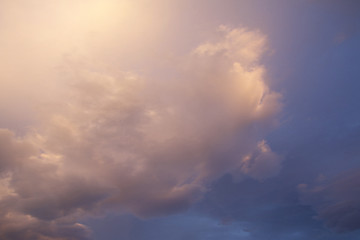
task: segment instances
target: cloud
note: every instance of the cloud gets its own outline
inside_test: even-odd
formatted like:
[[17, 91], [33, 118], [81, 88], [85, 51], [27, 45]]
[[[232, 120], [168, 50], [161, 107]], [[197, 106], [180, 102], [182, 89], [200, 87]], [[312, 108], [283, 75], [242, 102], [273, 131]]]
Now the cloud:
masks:
[[90, 234], [86, 228], [76, 223], [76, 219], [93, 214], [99, 214], [109, 209], [132, 213], [141, 217], [165, 215], [182, 211], [201, 198], [211, 182], [229, 172], [239, 179], [251, 177], [260, 180], [276, 175], [280, 171], [281, 157], [272, 151], [264, 139], [266, 132], [276, 123], [275, 116], [281, 107], [279, 94], [271, 91], [266, 83], [266, 69], [259, 62], [261, 56], [266, 50], [266, 37], [259, 32], [242, 29], [233, 29], [222, 26], [218, 33], [217, 39], [198, 46], [174, 72], [165, 79], [153, 79], [133, 73], [111, 69], [102, 64], [70, 57], [65, 61], [58, 77], [65, 85], [61, 97], [53, 107], [42, 113], [42, 120], [22, 138], [18, 138], [9, 130], [0, 130], [0, 150], [2, 173], [1, 184], [1, 217], [4, 239], [84, 239]]
[[[57, 202], [63, 201], [57, 197], [55, 188], [62, 187], [54, 181], [54, 168], [51, 163], [46, 163], [43, 158], [45, 154], [41, 154], [34, 143], [30, 140], [25, 138], [16, 138], [14, 134], [8, 130], [2, 129], [0, 131], [0, 161], [1, 166], [0, 173], [0, 204], [1, 208], [0, 215], [0, 238], [5, 240], [28, 239], [45, 239], [49, 240], [70, 239], [85, 239], [85, 236], [89, 236], [90, 232], [86, 227], [73, 221], [68, 222], [64, 220], [56, 221], [54, 216], [50, 217], [48, 211], [63, 211], [67, 209], [62, 206], [53, 206], [51, 199]], [[69, 192], [64, 196], [67, 200], [62, 203], [64, 204], [80, 193], [73, 193]], [[67, 187], [71, 186], [73, 191], [77, 189], [67, 183]], [[46, 221], [50, 219], [55, 221]], [[93, 191], [92, 187], [89, 192]]]
[[9, 213], [1, 218], [0, 237], [5, 240], [24, 240], [22, 239], [31, 240], [78, 240], [89, 239], [91, 232], [87, 227], [83, 225], [78, 223], [72, 224], [65, 224], [57, 222], [40, 221], [28, 215], [24, 216], [20, 214], [13, 213]]
[[242, 161], [240, 161], [240, 166], [237, 170], [259, 180], [276, 175], [280, 171], [280, 167], [281, 157], [275, 153], [271, 151], [270, 147], [266, 143], [264, 140], [258, 143], [256, 148], [252, 154], [247, 155], [243, 157]]
[[316, 210], [318, 214], [317, 218], [322, 220], [329, 227], [339, 232], [343, 232], [354, 231], [360, 229], [360, 193], [358, 185], [360, 178], [360, 169], [345, 172], [332, 179], [324, 179], [322, 183], [317, 185], [318, 186], [311, 187], [305, 184], [300, 184], [298, 187], [302, 197], [303, 204], [310, 205]]

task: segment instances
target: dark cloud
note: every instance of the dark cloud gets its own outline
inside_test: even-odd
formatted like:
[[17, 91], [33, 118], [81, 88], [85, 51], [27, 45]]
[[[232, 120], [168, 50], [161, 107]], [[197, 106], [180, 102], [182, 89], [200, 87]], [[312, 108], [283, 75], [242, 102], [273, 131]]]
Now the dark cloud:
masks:
[[88, 228], [81, 224], [66, 224], [54, 222], [39, 221], [32, 219], [28, 219], [31, 217], [23, 218], [15, 215], [9, 214], [8, 216], [2, 217], [1, 221], [0, 234], [1, 239], [8, 240], [21, 240], [25, 239], [34, 240], [89, 240], [90, 238], [91, 232]]
[[318, 218], [324, 221], [327, 226], [334, 229], [339, 232], [353, 231], [360, 229], [360, 191], [359, 187], [360, 179], [360, 170], [357, 169], [343, 173], [335, 178], [331, 179], [313, 187], [310, 187], [305, 184], [298, 185], [303, 198], [303, 203], [313, 206], [316, 210], [318, 214]]
[[[203, 201], [196, 206], [195, 210], [200, 212], [225, 224], [239, 224], [243, 230], [248, 232], [252, 239], [265, 239], [270, 236], [277, 239], [300, 239], [305, 235], [316, 232], [321, 232], [321, 224], [319, 224], [311, 217], [315, 214], [310, 207], [302, 206], [299, 202], [296, 190], [296, 186], [291, 179], [277, 177], [263, 182], [259, 182], [249, 179], [239, 183], [234, 182], [232, 178], [228, 175], [216, 182], [212, 187], [212, 191], [207, 194]], [[295, 236], [297, 232], [299, 236]]]

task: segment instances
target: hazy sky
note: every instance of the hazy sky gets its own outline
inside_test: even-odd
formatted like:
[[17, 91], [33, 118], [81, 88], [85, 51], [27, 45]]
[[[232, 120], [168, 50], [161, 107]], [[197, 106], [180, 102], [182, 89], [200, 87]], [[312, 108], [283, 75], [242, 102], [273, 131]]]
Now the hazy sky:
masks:
[[0, 0], [0, 238], [6, 240], [136, 240], [159, 239], [220, 240], [224, 239], [257, 240], [357, 240], [360, 235], [360, 48], [360, 3], [355, 0], [221, 0]]

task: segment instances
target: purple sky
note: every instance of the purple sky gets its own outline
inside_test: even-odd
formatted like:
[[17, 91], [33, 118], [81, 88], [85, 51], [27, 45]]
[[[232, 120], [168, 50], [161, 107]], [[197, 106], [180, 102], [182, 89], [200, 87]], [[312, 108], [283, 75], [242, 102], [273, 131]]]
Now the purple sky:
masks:
[[355, 0], [294, 0], [225, 0], [170, 0], [92, 0], [86, 1], [0, 0], [0, 218], [0, 240], [136, 240], [159, 239], [218, 240], [222, 239], [259, 240], [357, 240], [360, 235], [360, 69], [360, 3]]

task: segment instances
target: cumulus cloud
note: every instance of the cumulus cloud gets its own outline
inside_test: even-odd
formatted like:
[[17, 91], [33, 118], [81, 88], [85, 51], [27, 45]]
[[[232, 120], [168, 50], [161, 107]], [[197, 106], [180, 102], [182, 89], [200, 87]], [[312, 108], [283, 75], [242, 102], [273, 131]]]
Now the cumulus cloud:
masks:
[[31, 140], [24, 138], [16, 138], [14, 134], [8, 130], [0, 129], [1, 146], [0, 153], [0, 162], [1, 166], [0, 173], [0, 204], [1, 208], [0, 215], [0, 238], [5, 240], [28, 239], [58, 240], [63, 239], [85, 239], [85, 237], [90, 235], [90, 231], [84, 226], [71, 220], [56, 220], [56, 216], [50, 216], [48, 212], [65, 211], [66, 207], [52, 204], [55, 202], [64, 204], [79, 194], [74, 187], [68, 184], [67, 188], [73, 188], [73, 192], [69, 192], [61, 199], [54, 189], [64, 187], [59, 183], [60, 179], [54, 182], [56, 177], [54, 165], [44, 160], [45, 155], [41, 153], [37, 147]]
[[18, 138], [9, 130], [0, 130], [1, 197], [0, 195], [2, 231], [4, 239], [86, 239], [90, 231], [76, 222], [81, 216], [98, 213], [108, 209], [130, 212], [141, 217], [147, 217], [171, 214], [185, 209], [200, 198], [212, 181], [227, 173], [239, 179], [249, 177], [261, 180], [275, 175], [280, 171], [281, 158], [273, 152], [264, 139], [266, 132], [275, 122], [275, 115], [280, 109], [280, 95], [270, 90], [266, 83], [266, 69], [258, 62], [266, 49], [266, 37], [259, 32], [245, 29], [233, 29], [223, 26], [219, 30], [217, 38], [197, 47], [169, 79], [152, 79], [134, 73], [110, 69], [99, 64], [72, 58], [65, 60], [58, 78], [66, 85], [61, 100], [52, 108], [43, 113], [42, 121], [36, 125], [22, 138]]
[[360, 229], [360, 193], [359, 189], [360, 173], [360, 169], [355, 169], [357, 170], [348, 171], [332, 179], [322, 179], [322, 183], [312, 187], [305, 184], [300, 184], [298, 187], [301, 194], [303, 203], [307, 205], [311, 205], [317, 212], [318, 214], [317, 218], [323, 221], [329, 227], [339, 232], [343, 232], [352, 231]]

